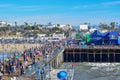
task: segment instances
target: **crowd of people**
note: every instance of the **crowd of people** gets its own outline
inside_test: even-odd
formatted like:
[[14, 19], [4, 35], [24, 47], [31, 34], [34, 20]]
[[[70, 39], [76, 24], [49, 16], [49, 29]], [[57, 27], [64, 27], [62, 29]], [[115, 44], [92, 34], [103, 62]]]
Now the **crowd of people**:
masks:
[[55, 50], [61, 48], [59, 47], [64, 46], [64, 39], [63, 41], [55, 42], [47, 42], [39, 44], [41, 45], [41, 46], [33, 48], [31, 48], [22, 52], [17, 52], [13, 54], [15, 55], [7, 57], [4, 61], [0, 60], [0, 78], [6, 74], [10, 76], [12, 75], [13, 76], [17, 75], [19, 76], [24, 74], [26, 69], [31, 65], [39, 65], [40, 61], [41, 60], [47, 57], [48, 58]]

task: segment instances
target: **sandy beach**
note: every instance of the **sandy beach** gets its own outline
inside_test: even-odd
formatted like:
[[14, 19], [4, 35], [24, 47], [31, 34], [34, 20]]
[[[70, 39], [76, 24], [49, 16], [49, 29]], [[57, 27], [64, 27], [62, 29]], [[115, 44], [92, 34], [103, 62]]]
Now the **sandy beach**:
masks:
[[5, 53], [10, 52], [16, 52], [25, 51], [23, 50], [28, 49], [34, 47], [39, 47], [41, 45], [39, 44], [30, 44], [26, 43], [28, 44], [0, 44], [0, 52], [6, 51], [5, 52]]
[[[10, 52], [18, 52], [23, 51], [30, 48], [35, 47], [39, 47], [41, 45], [39, 44], [3, 44], [5, 45], [1, 44], [0, 45], [0, 50], [1, 54], [5, 49], [5, 53]], [[9, 80], [11, 78], [6, 74], [5, 73], [4, 80]], [[30, 78], [25, 78], [27, 77], [23, 78], [22, 76], [22, 80], [30, 80]], [[36, 58], [38, 58], [42, 59], [42, 57], [40, 56], [36, 56]], [[32, 63], [31, 60], [27, 63], [30, 64]], [[22, 57], [19, 59], [23, 61], [23, 57]], [[4, 47], [4, 48], [3, 49], [3, 47]]]

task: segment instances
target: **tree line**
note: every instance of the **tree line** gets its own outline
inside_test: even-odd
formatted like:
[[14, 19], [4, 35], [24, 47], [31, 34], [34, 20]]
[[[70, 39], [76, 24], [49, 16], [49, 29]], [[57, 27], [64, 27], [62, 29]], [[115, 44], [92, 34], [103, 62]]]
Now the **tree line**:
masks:
[[102, 23], [99, 24], [99, 29], [103, 30], [114, 31], [115, 30], [119, 30], [120, 32], [120, 24], [119, 26], [117, 22], [111, 22], [110, 24]]

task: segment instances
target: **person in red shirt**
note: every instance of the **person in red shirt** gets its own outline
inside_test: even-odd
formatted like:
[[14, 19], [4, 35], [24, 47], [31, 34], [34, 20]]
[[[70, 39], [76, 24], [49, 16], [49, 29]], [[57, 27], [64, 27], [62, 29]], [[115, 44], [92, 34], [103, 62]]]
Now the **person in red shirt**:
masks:
[[73, 69], [74, 65], [72, 62], [72, 67]]

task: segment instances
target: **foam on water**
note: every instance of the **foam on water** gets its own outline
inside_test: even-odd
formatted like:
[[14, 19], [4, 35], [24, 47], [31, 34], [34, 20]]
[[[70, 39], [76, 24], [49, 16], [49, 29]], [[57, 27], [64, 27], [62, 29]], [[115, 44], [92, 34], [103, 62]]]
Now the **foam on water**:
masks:
[[[75, 73], [74, 80], [120, 80], [120, 63], [75, 63]], [[65, 63], [61, 66], [65, 65], [65, 66], [71, 63]]]

